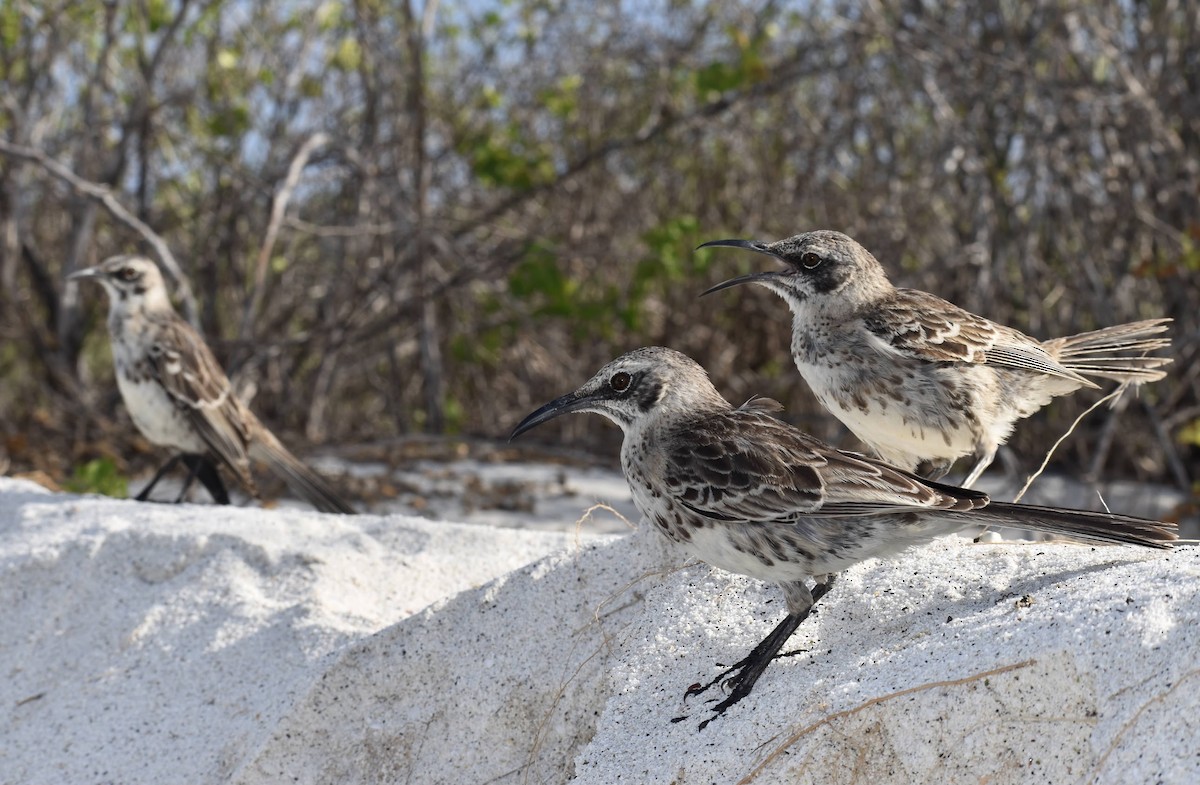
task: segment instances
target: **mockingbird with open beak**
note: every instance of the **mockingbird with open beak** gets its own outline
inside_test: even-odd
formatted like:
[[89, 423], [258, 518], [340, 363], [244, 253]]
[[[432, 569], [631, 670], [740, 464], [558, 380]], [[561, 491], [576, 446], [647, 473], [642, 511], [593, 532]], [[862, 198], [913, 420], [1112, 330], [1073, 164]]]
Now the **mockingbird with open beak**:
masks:
[[1161, 379], [1171, 358], [1146, 354], [1170, 345], [1164, 334], [1171, 319], [1149, 319], [1043, 342], [976, 315], [924, 291], [893, 287], [879, 262], [855, 240], [837, 231], [821, 230], [770, 243], [742, 240], [714, 240], [699, 247], [731, 246], [771, 256], [783, 263], [782, 269], [740, 276], [711, 287], [705, 294], [748, 282], [764, 286], [785, 300], [793, 313], [792, 353], [796, 366], [821, 403], [877, 454], [890, 463], [940, 479], [958, 458], [972, 454], [978, 457], [963, 486], [972, 486], [1008, 439], [1017, 420], [1030, 416], [1055, 398], [1095, 384], [1093, 377], [1135, 385]]

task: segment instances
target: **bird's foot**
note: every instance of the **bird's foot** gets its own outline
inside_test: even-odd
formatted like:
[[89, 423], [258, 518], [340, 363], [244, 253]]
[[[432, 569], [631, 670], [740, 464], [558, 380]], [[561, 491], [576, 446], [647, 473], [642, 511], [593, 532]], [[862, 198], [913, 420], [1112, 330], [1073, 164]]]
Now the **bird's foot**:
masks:
[[[715, 698], [708, 702], [716, 704], [711, 707], [712, 715], [700, 723], [698, 729], [702, 730], [714, 719], [722, 715], [731, 707], [749, 695], [754, 685], [765, 668], [765, 663], [758, 668], [753, 653], [732, 666], [727, 668], [706, 684], [702, 685], [698, 684], [692, 685], [685, 693], [685, 699], [702, 694], [718, 684], [728, 696], [718, 702]], [[769, 663], [773, 656], [768, 656], [765, 661]]]
[[[790, 612], [746, 657], [727, 668], [706, 684], [693, 684], [685, 693], [685, 699], [702, 694], [719, 684], [729, 695], [712, 707], [713, 714], [698, 726], [702, 731], [712, 720], [722, 715], [731, 707], [749, 695], [757, 681], [772, 661], [781, 656], [792, 656], [805, 650], [796, 650], [781, 655], [779, 651], [799, 626], [810, 614], [816, 601], [820, 600], [832, 588], [835, 575], [818, 576], [816, 585], [810, 592], [803, 582], [784, 584], [785, 591], [791, 588], [792, 596], [789, 600]], [[672, 722], [680, 722], [687, 717], [673, 718]]]
[[[747, 683], [747, 669], [751, 662], [751, 654], [724, 670], [706, 684], [695, 683], [686, 690], [684, 696], [685, 700], [704, 693], [720, 684], [720, 688], [728, 693], [728, 697], [712, 708], [714, 715], [700, 723], [699, 729], [703, 730], [711, 720], [722, 714], [730, 707], [749, 694], [757, 675]], [[676, 723], [687, 719], [687, 715], [674, 718], [671, 721]], [[716, 703], [718, 699], [712, 698], [708, 703]]]
[[706, 684], [693, 684], [685, 693], [685, 699], [702, 694], [719, 684], [729, 695], [717, 703], [715, 698], [708, 702], [717, 704], [710, 710], [714, 713], [698, 726], [702, 731], [712, 720], [722, 715], [731, 707], [749, 695], [758, 680], [787, 640], [807, 615], [806, 610], [804, 614], [790, 614], [742, 660], [727, 668]]
[[[706, 685], [694, 684], [685, 693], [685, 699], [705, 692], [717, 684], [730, 695], [713, 707], [714, 715], [701, 723], [699, 727], [701, 730], [711, 721], [748, 695], [762, 672], [767, 668], [765, 664], [754, 673], [749, 673], [750, 667], [754, 664], [751, 660], [755, 652], [725, 670]], [[775, 660], [795, 656], [809, 652], [809, 649], [796, 649], [791, 651], [778, 653], [768, 657], [765, 663]]]
[[940, 459], [938, 460], [931, 460], [921, 461], [916, 468], [915, 473], [920, 476], [933, 481], [939, 481], [947, 475], [954, 464], [953, 460]]
[[[707, 683], [703, 684], [695, 683], [686, 690], [684, 696], [685, 700], [692, 697], [703, 694], [716, 685], [720, 684], [723, 689], [730, 690], [734, 689], [738, 680], [751, 659], [749, 655], [733, 665], [728, 667]], [[723, 666], [723, 663], [717, 663], [718, 666]]]

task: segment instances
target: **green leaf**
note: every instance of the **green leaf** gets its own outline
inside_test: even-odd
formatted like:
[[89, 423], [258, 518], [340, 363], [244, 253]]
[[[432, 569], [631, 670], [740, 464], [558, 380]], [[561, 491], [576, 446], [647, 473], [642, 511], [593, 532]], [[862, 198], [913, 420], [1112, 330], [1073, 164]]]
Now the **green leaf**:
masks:
[[341, 40], [331, 60], [331, 64], [340, 70], [351, 71], [358, 69], [362, 61], [362, 51], [357, 39], [348, 36]]
[[1177, 440], [1180, 444], [1200, 447], [1200, 419], [1192, 421], [1181, 428], [1177, 435]]
[[557, 259], [550, 248], [535, 243], [526, 253], [524, 258], [514, 268], [509, 278], [509, 291], [519, 299], [530, 299], [538, 295], [553, 301], [560, 301], [567, 293], [567, 280], [558, 266]]
[[310, 74], [306, 74], [301, 77], [298, 88], [301, 95], [306, 98], [320, 98], [323, 94], [324, 81]]
[[322, 31], [328, 31], [337, 25], [341, 18], [343, 7], [341, 3], [328, 0], [319, 5], [315, 13], [315, 17], [318, 28]]
[[528, 132], [515, 125], [498, 131], [492, 130], [488, 135], [475, 138], [464, 150], [470, 158], [475, 176], [485, 185], [525, 190], [552, 180], [555, 175], [555, 169], [546, 145], [541, 143], [533, 144], [526, 140]]
[[4, 2], [0, 4], [0, 42], [5, 50], [11, 51], [16, 45], [19, 39], [21, 31], [21, 16], [17, 3]]
[[670, 280], [680, 280], [706, 270], [710, 259], [709, 254], [695, 254], [699, 224], [696, 216], [685, 214], [664, 222], [646, 232], [642, 238], [651, 253], [639, 263], [635, 276], [636, 280], [648, 282], [660, 277]]
[[446, 397], [443, 401], [443, 417], [446, 434], [455, 434], [461, 432], [462, 427], [465, 417], [464, 407], [459, 399], [454, 397]]
[[479, 97], [483, 106], [492, 109], [498, 108], [502, 102], [502, 97], [499, 91], [490, 85], [485, 85], [479, 93]]
[[171, 12], [168, 6], [167, 0], [147, 0], [145, 5], [148, 28], [150, 32], [155, 32], [169, 24], [172, 18]]
[[223, 49], [217, 52], [216, 61], [218, 67], [226, 70], [230, 70], [236, 67], [239, 61], [239, 56], [235, 51], [227, 49]]
[[95, 493], [118, 498], [125, 498], [129, 495], [127, 479], [119, 473], [114, 461], [109, 458], [97, 458], [75, 468], [71, 477], [64, 482], [64, 487], [75, 493]]
[[249, 109], [243, 105], [236, 105], [223, 108], [208, 116], [205, 124], [210, 134], [220, 137], [234, 137], [241, 136], [250, 126]]
[[719, 94], [740, 86], [742, 80], [742, 76], [739, 70], [725, 62], [713, 62], [697, 71], [695, 75], [695, 84], [697, 93], [709, 100], [715, 100]]

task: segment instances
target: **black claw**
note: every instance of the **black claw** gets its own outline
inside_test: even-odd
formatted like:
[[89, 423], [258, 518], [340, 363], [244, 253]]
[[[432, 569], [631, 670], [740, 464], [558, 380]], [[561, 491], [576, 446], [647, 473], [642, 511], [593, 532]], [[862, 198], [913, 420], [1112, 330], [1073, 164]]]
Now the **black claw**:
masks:
[[796, 649], [786, 652], [782, 652], [774, 656], [774, 659], [779, 659], [791, 657], [810, 652], [812, 650], [806, 649]]
[[[733, 684], [736, 690], [736, 683], [742, 675], [736, 672], [743, 670], [749, 664], [752, 654], [731, 666], [726, 667], [714, 678], [705, 684], [696, 683], [690, 686], [685, 692], [685, 699], [702, 694], [717, 684], [724, 686]], [[715, 663], [719, 667], [724, 667], [724, 663]]]

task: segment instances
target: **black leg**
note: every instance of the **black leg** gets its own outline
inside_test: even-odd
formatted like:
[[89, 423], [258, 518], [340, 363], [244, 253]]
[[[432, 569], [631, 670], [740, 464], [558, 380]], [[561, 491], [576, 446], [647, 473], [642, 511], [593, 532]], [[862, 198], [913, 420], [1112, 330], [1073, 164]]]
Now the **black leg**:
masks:
[[940, 480], [948, 474], [954, 463], [952, 460], [938, 460], [936, 461], [922, 461], [916, 468], [915, 473], [918, 475], [927, 479], [936, 481]]
[[[750, 694], [755, 684], [772, 660], [779, 656], [779, 651], [799, 626], [811, 614], [812, 604], [802, 612], [790, 613], [744, 658], [721, 673], [706, 685], [695, 685], [686, 691], [685, 697], [701, 694], [719, 683], [730, 690], [730, 696], [712, 708], [714, 715], [701, 723], [698, 729], [703, 730], [711, 720], [721, 715], [729, 708]], [[811, 591], [813, 605], [823, 597], [832, 588], [832, 578], [824, 583], [818, 583]]]
[[206, 456], [188, 456], [194, 460], [194, 466], [189, 464], [195, 478], [199, 480], [217, 504], [224, 505], [230, 505], [230, 497], [214, 463]]
[[184, 456], [180, 455], [175, 455], [170, 458], [156, 473], [152, 479], [147, 485], [134, 499], [138, 501], [147, 501], [151, 491], [166, 473], [172, 469], [180, 460]]
[[185, 479], [181, 489], [175, 501], [175, 505], [181, 503], [185, 498], [196, 477], [198, 471], [203, 460], [201, 456], [190, 454], [185, 454], [181, 456], [182, 461], [188, 469], [188, 473]]

